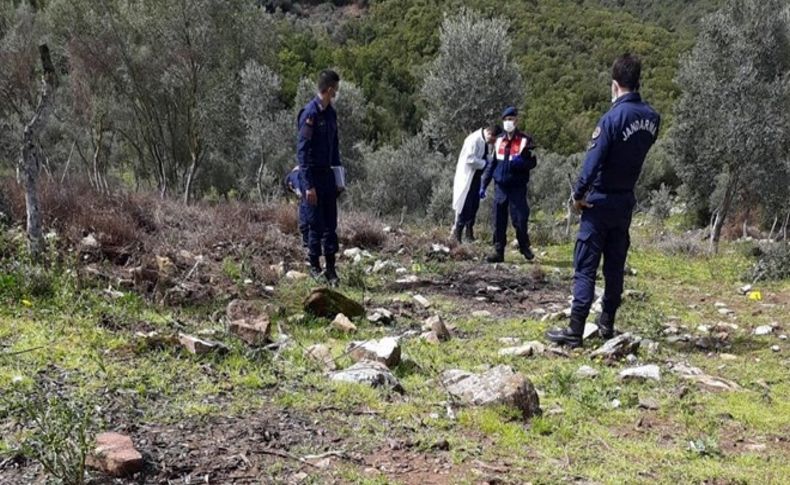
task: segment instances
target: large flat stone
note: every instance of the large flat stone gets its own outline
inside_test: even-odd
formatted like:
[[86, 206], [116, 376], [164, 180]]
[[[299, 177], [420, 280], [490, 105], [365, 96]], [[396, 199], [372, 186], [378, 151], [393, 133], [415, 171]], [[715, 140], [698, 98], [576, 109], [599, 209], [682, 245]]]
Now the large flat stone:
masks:
[[457, 369], [447, 370], [441, 376], [442, 382], [447, 391], [467, 404], [472, 406], [503, 405], [511, 406], [520, 410], [525, 420], [541, 413], [538, 395], [531, 381], [522, 374], [514, 371], [510, 366], [500, 365], [480, 374], [475, 374]]
[[403, 388], [397, 379], [385, 365], [379, 362], [373, 361], [361, 361], [346, 369], [334, 372], [330, 376], [330, 380], [338, 382], [347, 382], [368, 385], [372, 387], [388, 387], [399, 392], [403, 392]]
[[379, 340], [374, 340], [359, 342], [351, 342], [349, 345], [349, 352], [351, 357], [357, 362], [367, 360], [376, 361], [384, 364], [389, 368], [394, 368], [400, 363], [401, 357], [401, 350], [397, 339], [392, 337], [386, 337]]
[[96, 447], [92, 453], [86, 458], [86, 464], [107, 474], [116, 477], [124, 477], [135, 473], [141, 470], [144, 464], [142, 455], [136, 450], [130, 437], [119, 433], [111, 432], [105, 432], [98, 435], [96, 439]]
[[337, 314], [341, 313], [350, 318], [361, 317], [365, 315], [365, 309], [361, 304], [336, 291], [326, 288], [319, 288], [313, 290], [310, 295], [306, 298], [303, 306], [305, 311], [317, 316], [327, 318], [334, 318]]

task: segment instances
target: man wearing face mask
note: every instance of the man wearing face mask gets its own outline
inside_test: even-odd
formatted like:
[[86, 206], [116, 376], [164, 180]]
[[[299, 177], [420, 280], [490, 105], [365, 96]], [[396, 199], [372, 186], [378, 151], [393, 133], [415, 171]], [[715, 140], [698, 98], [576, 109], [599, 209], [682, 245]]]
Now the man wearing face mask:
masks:
[[[299, 167], [300, 186], [303, 191], [302, 206], [307, 224], [307, 248], [311, 275], [317, 279], [323, 276], [332, 286], [340, 282], [336, 270], [336, 254], [338, 250], [337, 225], [337, 197], [341, 189], [336, 179], [335, 169], [341, 167], [338, 140], [337, 116], [333, 104], [337, 97], [340, 80], [339, 75], [331, 70], [324, 70], [319, 74], [317, 86], [318, 93], [298, 114], [298, 131], [297, 156]], [[326, 269], [322, 270], [320, 258], [323, 253]]]
[[479, 195], [483, 171], [492, 157], [493, 145], [501, 132], [500, 127], [494, 124], [487, 127], [476, 130], [466, 138], [459, 156], [456, 168], [453, 190], [453, 208], [456, 214], [455, 224], [453, 230], [453, 236], [460, 244], [462, 241], [462, 234], [465, 230], [467, 240], [471, 242], [475, 241], [473, 228], [480, 203]]
[[615, 314], [620, 306], [626, 258], [630, 243], [629, 229], [635, 202], [634, 189], [648, 151], [657, 139], [660, 123], [660, 115], [643, 101], [638, 93], [641, 73], [641, 61], [635, 56], [627, 54], [615, 60], [612, 70], [612, 108], [600, 120], [592, 135], [580, 176], [574, 188], [573, 203], [577, 211], [581, 211], [581, 222], [574, 253], [574, 296], [569, 328], [548, 331], [547, 338], [556, 343], [573, 347], [581, 346], [583, 331], [594, 297], [596, 273], [602, 256], [605, 287], [602, 304], [602, 312], [598, 320], [599, 334], [604, 340], [614, 337]]
[[537, 158], [534, 152], [535, 146], [532, 137], [519, 131], [516, 127], [518, 119], [518, 113], [515, 107], [508, 107], [502, 113], [503, 125], [505, 133], [497, 139], [494, 145], [494, 156], [492, 162], [488, 165], [482, 178], [480, 194], [481, 199], [486, 198], [486, 190], [491, 180], [495, 180], [495, 193], [493, 213], [494, 219], [494, 253], [487, 257], [487, 262], [492, 263], [503, 262], [506, 243], [508, 213], [512, 219], [521, 254], [529, 261], [535, 258], [531, 250], [528, 229], [529, 208], [527, 200], [527, 188], [531, 170], [537, 166]]

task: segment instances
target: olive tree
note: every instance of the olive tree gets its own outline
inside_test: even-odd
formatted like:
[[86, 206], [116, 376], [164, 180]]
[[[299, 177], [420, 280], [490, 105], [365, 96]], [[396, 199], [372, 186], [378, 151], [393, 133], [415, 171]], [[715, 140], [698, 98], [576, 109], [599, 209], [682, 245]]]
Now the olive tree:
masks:
[[735, 203], [745, 194], [750, 193], [765, 203], [774, 200], [788, 201], [788, 169], [786, 161], [790, 130], [790, 93], [788, 81], [790, 77], [790, 22], [787, 4], [782, 0], [729, 0], [722, 9], [704, 20], [695, 47], [681, 62], [677, 81], [683, 91], [676, 108], [676, 123], [671, 136], [673, 153], [678, 173], [693, 201], [712, 212], [711, 250], [717, 251], [722, 228]]
[[458, 146], [467, 133], [494, 120], [505, 106], [512, 105], [517, 106], [522, 102], [524, 84], [518, 67], [511, 58], [511, 41], [508, 34], [509, 22], [500, 18], [486, 18], [473, 10], [463, 10], [459, 15], [446, 17], [441, 25], [439, 54], [429, 65], [420, 93], [427, 112], [423, 129], [439, 147], [449, 148]]

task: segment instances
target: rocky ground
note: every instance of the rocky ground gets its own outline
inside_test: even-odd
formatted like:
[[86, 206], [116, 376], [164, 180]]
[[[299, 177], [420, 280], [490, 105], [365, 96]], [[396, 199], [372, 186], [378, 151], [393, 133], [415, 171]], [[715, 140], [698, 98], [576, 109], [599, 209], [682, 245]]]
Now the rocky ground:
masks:
[[[541, 336], [551, 325], [564, 325], [569, 305], [571, 244], [540, 247], [536, 263], [526, 263], [513, 251], [502, 265], [481, 264], [485, 245], [449, 247], [433, 234], [411, 237], [388, 230], [389, 242], [365, 250], [346, 240], [341, 266], [345, 283], [335, 292], [317, 292], [297, 259], [269, 265], [265, 279], [244, 271], [245, 260], [207, 254], [178, 250], [120, 264], [101, 257], [85, 257], [77, 277], [63, 277], [59, 289], [45, 298], [8, 299], [0, 310], [0, 379], [6, 405], [0, 429], [0, 483], [45, 483], [47, 475], [41, 464], [17, 448], [36, 427], [9, 409], [42, 395], [50, 407], [59, 401], [86, 410], [90, 440], [89, 480], [93, 483], [378, 483], [433, 484], [488, 483], [783, 483], [790, 474], [790, 391], [787, 336], [790, 331], [790, 284], [786, 281], [747, 286], [741, 278], [751, 262], [739, 244], [728, 245], [720, 256], [669, 255], [653, 246], [648, 231], [637, 228], [630, 260], [625, 303], [617, 321], [624, 335], [605, 343], [592, 334], [583, 349], [568, 351], [549, 346]], [[38, 413], [54, 428], [73, 426], [66, 413]], [[118, 432], [132, 441], [112, 435], [97, 456], [93, 436], [100, 432]], [[81, 254], [101, 254], [99, 241], [82, 240]]]

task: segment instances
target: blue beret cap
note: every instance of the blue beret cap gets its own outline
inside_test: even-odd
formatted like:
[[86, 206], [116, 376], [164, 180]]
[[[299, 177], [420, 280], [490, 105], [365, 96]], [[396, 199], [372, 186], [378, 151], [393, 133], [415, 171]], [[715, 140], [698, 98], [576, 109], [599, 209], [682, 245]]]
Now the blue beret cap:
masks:
[[518, 112], [516, 108], [512, 106], [508, 106], [510, 107], [505, 108], [503, 112], [502, 113], [502, 118], [505, 118], [511, 116], [518, 116]]

